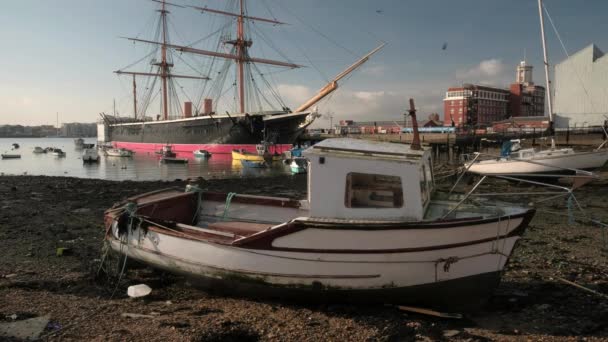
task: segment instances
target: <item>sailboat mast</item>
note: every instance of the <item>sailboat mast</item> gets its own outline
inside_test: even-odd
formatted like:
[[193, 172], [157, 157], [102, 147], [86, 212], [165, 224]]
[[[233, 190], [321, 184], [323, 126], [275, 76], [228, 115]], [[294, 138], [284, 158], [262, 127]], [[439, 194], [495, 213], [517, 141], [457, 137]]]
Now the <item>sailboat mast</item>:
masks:
[[161, 67], [162, 90], [163, 102], [162, 108], [164, 121], [168, 119], [168, 106], [167, 83], [168, 73], [169, 66], [167, 62], [167, 43], [166, 39], [167, 25], [166, 15], [167, 13], [165, 1], [163, 0], [162, 3], [161, 15], [162, 35], [161, 57], [162, 59], [160, 67]]
[[137, 101], [136, 82], [136, 75], [132, 74], [133, 80], [133, 96], [134, 114], [134, 118], [137, 119]]
[[542, 0], [538, 0], [538, 4], [540, 20], [541, 33], [541, 37], [543, 52], [543, 58], [545, 74], [546, 90], [546, 97], [548, 102], [549, 118], [549, 122], [551, 134], [551, 147], [555, 148], [554, 130], [552, 100], [551, 90], [550, 86], [549, 69], [549, 64], [547, 54], [546, 41], [545, 37], [544, 24], [544, 18], [542, 6]]
[[239, 105], [240, 113], [245, 113], [245, 101], [244, 78], [244, 70], [245, 56], [246, 46], [244, 36], [244, 10], [243, 1], [245, 0], [240, 0], [240, 14], [237, 19], [237, 42], [236, 46], [238, 59], [236, 61], [238, 69], [238, 77]]

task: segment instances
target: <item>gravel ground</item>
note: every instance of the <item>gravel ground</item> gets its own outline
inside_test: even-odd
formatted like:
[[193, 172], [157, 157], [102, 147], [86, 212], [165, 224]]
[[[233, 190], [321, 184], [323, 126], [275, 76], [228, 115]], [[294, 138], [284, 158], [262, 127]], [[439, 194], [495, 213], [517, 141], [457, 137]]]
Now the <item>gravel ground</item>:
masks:
[[[97, 273], [102, 255], [103, 211], [125, 197], [165, 187], [183, 187], [185, 182], [124, 182], [56, 177], [0, 176], [0, 323], [50, 314], [51, 321], [42, 338], [52, 340], [73, 340], [220, 341], [246, 341], [269, 340], [294, 341], [402, 341], [424, 340], [477, 341], [498, 340], [515, 341], [608, 340], [608, 299], [564, 283], [560, 278], [575, 282], [595, 291], [608, 294], [608, 269], [604, 242], [601, 229], [586, 222], [568, 225], [564, 200], [543, 204], [511, 259], [500, 286], [484, 310], [459, 320], [442, 319], [403, 312], [387, 306], [307, 305], [217, 296], [194, 288], [183, 278], [161, 273], [142, 267], [129, 267], [120, 281]], [[210, 190], [273, 195], [302, 198], [306, 191], [306, 176], [245, 179], [201, 181]], [[588, 214], [608, 223], [607, 198], [608, 182], [602, 181], [586, 186], [575, 193]], [[143, 282], [153, 287], [153, 293], [142, 301], [126, 297], [126, 286]], [[507, 183], [492, 183], [486, 190], [506, 189], [514, 186]], [[124, 317], [124, 312], [148, 315], [140, 318]], [[56, 256], [57, 248], [68, 248], [62, 256]], [[110, 264], [119, 270], [120, 264]], [[519, 197], [520, 202], [531, 200]]]

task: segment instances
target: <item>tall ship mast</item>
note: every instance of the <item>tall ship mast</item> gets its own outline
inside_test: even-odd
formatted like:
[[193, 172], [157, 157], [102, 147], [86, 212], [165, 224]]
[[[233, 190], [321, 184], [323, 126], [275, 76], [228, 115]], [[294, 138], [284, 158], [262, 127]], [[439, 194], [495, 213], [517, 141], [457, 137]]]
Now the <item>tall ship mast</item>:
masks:
[[[338, 88], [338, 82], [365, 62], [385, 44], [380, 45], [340, 73], [310, 99], [292, 111], [283, 101], [262, 72], [261, 67], [296, 69], [303, 66], [291, 61], [279, 51], [284, 60], [262, 58], [249, 54], [253, 43], [249, 31], [257, 30], [252, 24], [282, 25], [286, 23], [278, 20], [249, 15], [246, 0], [229, 0], [225, 10], [194, 6], [184, 6], [162, 0], [151, 0], [159, 5], [154, 38], [124, 37], [132, 42], [146, 45], [152, 50], [137, 62], [114, 72], [120, 76], [131, 76], [134, 115], [124, 118], [102, 114], [103, 119], [98, 130], [101, 142], [110, 142], [116, 146], [135, 149], [159, 149], [159, 145], [172, 144], [178, 152], [205, 149], [213, 153], [229, 153], [234, 149], [255, 150], [255, 145], [262, 143], [273, 144], [280, 149], [289, 149], [299, 136], [319, 115], [311, 109], [320, 101]], [[228, 22], [215, 31], [219, 36], [215, 50], [195, 48], [196, 42], [186, 45], [175, 44], [170, 41], [170, 9], [185, 10], [196, 10], [203, 14], [221, 17]], [[184, 91], [180, 81], [198, 83], [199, 93], [182, 104], [177, 94]], [[209, 67], [192, 67], [192, 63], [187, 63], [182, 55], [210, 61]], [[174, 71], [177, 58], [190, 67], [190, 74]], [[134, 70], [130, 68], [147, 58], [151, 58], [148, 70]], [[226, 95], [231, 89], [234, 94], [231, 108]], [[235, 69], [234, 74], [229, 73], [233, 65]], [[268, 43], [268, 37], [262, 36], [263, 40]], [[270, 106], [270, 110], [263, 109], [264, 105]], [[144, 86], [138, 85], [145, 78]], [[232, 75], [235, 81], [229, 82]]]

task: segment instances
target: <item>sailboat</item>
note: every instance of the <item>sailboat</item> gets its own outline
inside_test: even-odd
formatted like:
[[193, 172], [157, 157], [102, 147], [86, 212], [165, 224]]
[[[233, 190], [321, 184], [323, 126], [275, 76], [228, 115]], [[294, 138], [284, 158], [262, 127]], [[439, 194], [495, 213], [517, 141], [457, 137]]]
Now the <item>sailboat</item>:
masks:
[[[370, 56], [380, 50], [384, 44], [377, 47], [335, 77], [315, 95], [293, 111], [284, 103], [260, 70], [260, 66], [293, 69], [303, 67], [290, 61], [261, 58], [250, 55], [254, 26], [270, 25], [277, 26], [285, 24], [281, 21], [250, 15], [245, 0], [228, 1], [225, 10], [194, 6], [183, 6], [159, 0], [153, 0], [160, 5], [155, 39], [125, 38], [133, 42], [147, 44], [155, 49], [148, 55], [152, 58], [149, 71], [133, 71], [128, 67], [114, 72], [119, 75], [131, 75], [133, 87], [133, 118], [123, 118], [102, 114], [102, 120], [98, 126], [98, 135], [104, 143], [111, 142], [114, 147], [136, 150], [157, 150], [169, 142], [177, 152], [192, 152], [196, 150], [205, 150], [211, 153], [230, 153], [234, 150], [254, 152], [257, 143], [273, 144], [273, 150], [280, 153], [291, 148], [296, 139], [319, 115], [314, 109], [317, 103], [338, 88], [338, 82], [368, 60]], [[215, 51], [192, 47], [197, 44], [181, 45], [171, 43], [168, 28], [169, 8], [191, 9], [228, 20], [220, 27]], [[173, 72], [174, 64], [178, 59], [183, 61], [182, 54], [210, 58], [212, 64], [205, 72], [213, 72], [215, 85], [207, 86], [212, 79], [199, 68], [191, 68], [196, 74], [190, 75]], [[175, 100], [180, 85], [175, 82], [182, 79], [201, 82], [203, 90], [199, 97], [204, 101], [185, 102], [182, 110], [179, 100]], [[236, 112], [217, 113], [218, 104], [229, 90], [233, 90]], [[156, 97], [160, 103], [160, 114], [147, 117], [150, 105]], [[148, 77], [144, 94], [137, 95], [137, 77]], [[224, 86], [233, 77], [229, 70], [232, 66], [236, 66], [234, 83]], [[262, 104], [274, 106], [273, 110], [264, 110]], [[160, 91], [155, 90], [157, 84], [160, 83]], [[263, 39], [268, 45], [268, 39], [263, 35]]]
[[576, 151], [571, 148], [564, 148], [556, 149], [555, 144], [555, 134], [553, 117], [552, 98], [550, 89], [549, 68], [544, 27], [544, 20], [542, 0], [538, 0], [544, 63], [548, 105], [551, 137], [551, 148], [547, 150], [537, 150], [533, 148], [519, 150], [506, 156], [495, 159], [485, 160], [478, 160], [479, 154], [470, 162], [465, 163], [465, 169], [469, 172], [487, 175], [519, 175], [543, 173], [575, 173], [579, 170], [593, 170], [602, 167], [608, 160], [608, 150], [604, 148], [605, 142], [593, 151], [582, 152]]

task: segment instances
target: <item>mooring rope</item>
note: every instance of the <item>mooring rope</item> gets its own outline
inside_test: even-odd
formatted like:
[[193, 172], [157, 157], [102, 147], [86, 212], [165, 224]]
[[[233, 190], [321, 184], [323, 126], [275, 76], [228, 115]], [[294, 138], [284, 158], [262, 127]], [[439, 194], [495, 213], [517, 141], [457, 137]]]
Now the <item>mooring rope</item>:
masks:
[[234, 192], [229, 192], [226, 198], [226, 199], [223, 216], [222, 215], [223, 220], [226, 220], [228, 214], [232, 199], [238, 194]]

